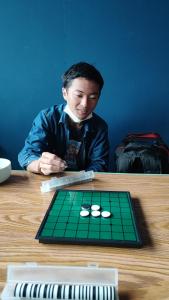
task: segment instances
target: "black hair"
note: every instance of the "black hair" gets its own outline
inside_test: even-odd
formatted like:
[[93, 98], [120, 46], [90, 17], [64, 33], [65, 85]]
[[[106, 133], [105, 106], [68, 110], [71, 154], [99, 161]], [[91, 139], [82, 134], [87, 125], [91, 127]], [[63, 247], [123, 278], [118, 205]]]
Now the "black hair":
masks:
[[93, 81], [99, 85], [99, 86], [100, 93], [104, 84], [104, 81], [101, 74], [100, 73], [94, 66], [85, 62], [80, 62], [76, 64], [74, 64], [66, 71], [62, 77], [63, 83], [63, 87], [65, 88], [67, 88], [71, 85], [71, 81], [76, 78], [81, 77], [85, 78], [85, 79]]

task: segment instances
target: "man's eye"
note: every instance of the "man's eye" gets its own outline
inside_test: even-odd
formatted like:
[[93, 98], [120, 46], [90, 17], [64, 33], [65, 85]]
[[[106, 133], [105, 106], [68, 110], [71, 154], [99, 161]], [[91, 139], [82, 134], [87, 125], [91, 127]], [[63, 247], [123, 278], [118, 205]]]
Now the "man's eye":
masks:
[[79, 98], [82, 98], [82, 96], [83, 95], [79, 94], [74, 95]]
[[91, 100], [93, 100], [97, 99], [97, 96], [96, 95], [93, 95], [89, 96], [90, 101]]

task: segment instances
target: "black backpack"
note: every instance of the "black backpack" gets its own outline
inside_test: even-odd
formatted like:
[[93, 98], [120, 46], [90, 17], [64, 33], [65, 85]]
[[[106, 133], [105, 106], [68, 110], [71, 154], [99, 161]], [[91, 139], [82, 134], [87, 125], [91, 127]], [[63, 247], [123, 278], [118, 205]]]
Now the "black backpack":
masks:
[[135, 134], [129, 134], [123, 139], [121, 144], [116, 147], [115, 152], [115, 171], [121, 173], [154, 173], [159, 174], [163, 173], [168, 174], [169, 172], [169, 148], [164, 142], [159, 134], [155, 133], [137, 133]]

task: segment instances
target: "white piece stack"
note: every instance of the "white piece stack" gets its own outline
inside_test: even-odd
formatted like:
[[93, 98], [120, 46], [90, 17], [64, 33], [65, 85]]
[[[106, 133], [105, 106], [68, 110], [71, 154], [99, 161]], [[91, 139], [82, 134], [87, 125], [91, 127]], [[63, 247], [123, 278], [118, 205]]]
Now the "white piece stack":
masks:
[[45, 181], [42, 181], [40, 189], [41, 189], [41, 192], [49, 192], [53, 190], [55, 190], [68, 186], [75, 184], [83, 183], [86, 182], [91, 181], [94, 179], [95, 175], [93, 171], [86, 171], [88, 172], [82, 171], [75, 175], [65, 176], [60, 178], [54, 177], [49, 180]]
[[8, 265], [7, 274], [7, 281], [0, 297], [3, 300], [32, 300], [36, 300], [51, 299], [55, 300], [59, 299], [66, 300], [68, 299], [73, 300], [79, 300], [83, 299], [88, 300], [92, 299], [99, 300], [118, 300], [118, 270], [110, 268], [100, 268], [96, 266], [81, 267], [73, 266], [61, 266], [39, 265], [35, 263], [22, 264]]

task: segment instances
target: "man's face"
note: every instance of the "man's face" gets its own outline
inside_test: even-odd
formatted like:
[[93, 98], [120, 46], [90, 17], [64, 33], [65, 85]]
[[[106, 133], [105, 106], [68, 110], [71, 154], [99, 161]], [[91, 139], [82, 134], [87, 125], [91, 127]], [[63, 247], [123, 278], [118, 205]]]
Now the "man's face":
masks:
[[81, 77], [80, 77], [73, 80], [72, 79], [71, 85], [67, 88], [62, 88], [62, 91], [64, 99], [66, 100], [69, 107], [72, 112], [75, 116], [81, 120], [84, 120], [95, 108], [97, 104], [99, 97], [99, 88], [98, 84], [93, 81], [91, 81]]

